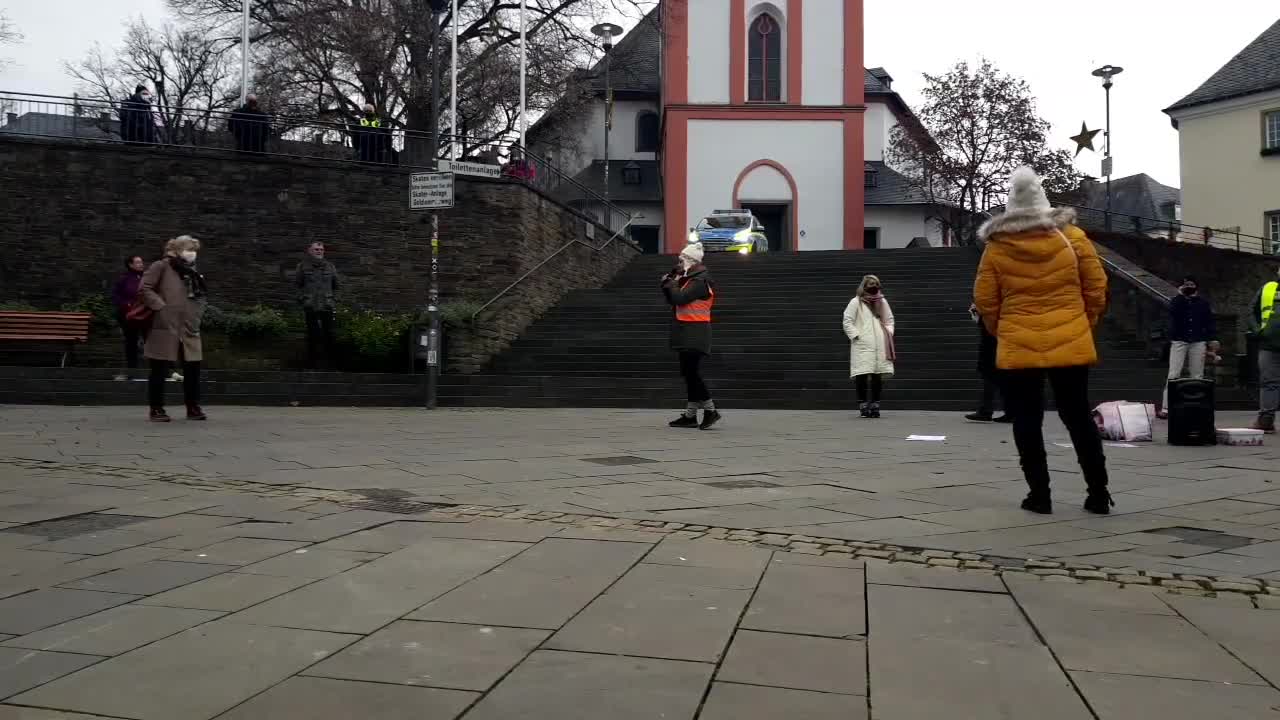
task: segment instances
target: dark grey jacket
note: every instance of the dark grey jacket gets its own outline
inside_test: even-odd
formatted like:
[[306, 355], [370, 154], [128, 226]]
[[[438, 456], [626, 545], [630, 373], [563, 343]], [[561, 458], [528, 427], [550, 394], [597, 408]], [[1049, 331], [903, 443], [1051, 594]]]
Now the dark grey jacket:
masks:
[[339, 276], [333, 263], [308, 257], [297, 266], [296, 280], [300, 302], [304, 309], [314, 311], [332, 311], [336, 309], [336, 296], [339, 284]]
[[671, 348], [678, 351], [694, 351], [710, 355], [712, 344], [712, 323], [681, 322], [675, 318], [675, 307], [699, 300], [710, 298], [716, 284], [704, 265], [696, 265], [682, 278], [665, 278], [662, 284], [662, 290], [667, 301], [672, 307]]

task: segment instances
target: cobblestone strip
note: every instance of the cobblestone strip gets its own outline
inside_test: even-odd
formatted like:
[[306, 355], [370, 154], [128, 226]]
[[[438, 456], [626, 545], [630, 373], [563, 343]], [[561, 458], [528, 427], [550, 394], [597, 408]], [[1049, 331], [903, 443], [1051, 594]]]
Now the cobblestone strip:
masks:
[[[580, 528], [629, 530], [692, 540], [712, 540], [779, 551], [846, 559], [867, 558], [993, 575], [1015, 575], [1044, 581], [1120, 588], [1131, 585], [1161, 588], [1171, 593], [1207, 597], [1248, 597], [1255, 608], [1280, 610], [1280, 582], [1241, 577], [1221, 577], [1143, 570], [1130, 567], [1100, 567], [1089, 564], [1032, 558], [1023, 559], [803, 535], [793, 535], [655, 520], [633, 520], [603, 515], [565, 513], [512, 506], [506, 507], [463, 505], [412, 515], [423, 518], [495, 518], [529, 523], [544, 522]], [[114, 477], [138, 478], [180, 484], [203, 490], [233, 490], [273, 497], [295, 497], [357, 506], [368, 498], [348, 492], [266, 484], [247, 481], [81, 463], [63, 463], [7, 458], [0, 463], [44, 471], [76, 471]]]

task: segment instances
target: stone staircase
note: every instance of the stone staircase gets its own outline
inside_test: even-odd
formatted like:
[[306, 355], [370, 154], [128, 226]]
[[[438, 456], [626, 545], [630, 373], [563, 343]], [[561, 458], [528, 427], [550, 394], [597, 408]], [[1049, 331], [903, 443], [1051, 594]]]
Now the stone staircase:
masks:
[[[967, 313], [978, 256], [976, 249], [928, 248], [849, 252], [819, 252], [754, 256], [710, 255], [707, 262], [717, 282], [715, 349], [706, 374], [718, 403], [730, 408], [841, 409], [855, 408], [855, 395], [848, 374], [848, 344], [841, 331], [841, 315], [863, 274], [879, 275], [896, 316], [897, 374], [885, 388], [885, 409], [972, 410], [979, 392], [976, 331]], [[669, 312], [658, 289], [659, 277], [671, 267], [671, 257], [638, 257], [604, 289], [576, 291], [540, 320], [480, 375], [445, 377], [440, 403], [456, 406], [677, 408], [683, 401], [683, 388], [668, 341]], [[1162, 375], [1160, 364], [1146, 359], [1146, 344], [1106, 322], [1098, 337], [1103, 360], [1092, 380], [1092, 400], [1155, 400]]]

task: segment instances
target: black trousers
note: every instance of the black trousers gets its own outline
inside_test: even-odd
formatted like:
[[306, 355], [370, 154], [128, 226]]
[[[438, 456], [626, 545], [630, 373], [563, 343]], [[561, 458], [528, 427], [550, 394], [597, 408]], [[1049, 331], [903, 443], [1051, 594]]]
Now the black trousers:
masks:
[[992, 415], [995, 410], [997, 393], [1001, 396], [1002, 402], [1001, 407], [1007, 414], [1009, 410], [1009, 402], [1006, 394], [1002, 387], [1000, 378], [993, 374], [984, 376], [977, 413], [984, 415]]
[[[165, 383], [176, 363], [163, 360], [150, 359], [150, 373], [148, 383], [148, 394], [150, 407], [154, 410], [163, 409], [165, 402]], [[188, 407], [200, 405], [200, 374], [201, 366], [199, 362], [189, 362], [182, 362], [184, 404]]]
[[680, 369], [686, 384], [688, 401], [692, 403], [702, 403], [710, 400], [711, 396], [706, 384], [701, 375], [701, 364], [706, 355], [698, 351], [681, 350], [679, 354]]
[[334, 333], [334, 311], [305, 310], [307, 337], [308, 366], [315, 369], [332, 362], [332, 356]]
[[1044, 382], [1047, 378], [1053, 393], [1058, 414], [1068, 431], [1089, 490], [1105, 491], [1108, 481], [1102, 442], [1092, 417], [1088, 399], [1088, 367], [1014, 370], [1002, 371], [1007, 408], [1013, 414], [1013, 434], [1027, 483], [1033, 493], [1048, 493], [1050, 480], [1042, 429], [1044, 410]]
[[869, 402], [878, 403], [881, 397], [883, 382], [882, 376], [878, 374], [864, 374], [855, 376], [855, 388], [859, 402]]
[[117, 320], [122, 332], [127, 369], [136, 369], [139, 364], [141, 334], [137, 326], [127, 321], [125, 311], [117, 311]]

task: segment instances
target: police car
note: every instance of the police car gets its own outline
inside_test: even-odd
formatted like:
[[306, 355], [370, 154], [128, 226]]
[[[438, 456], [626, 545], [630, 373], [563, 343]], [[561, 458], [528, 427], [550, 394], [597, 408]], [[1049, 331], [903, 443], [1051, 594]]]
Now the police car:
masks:
[[763, 227], [750, 211], [738, 209], [736, 210], [715, 210], [709, 215], [701, 219], [695, 227], [691, 228], [689, 239], [690, 244], [700, 244], [705, 252], [736, 252], [742, 254], [764, 253], [768, 251], [768, 241]]

